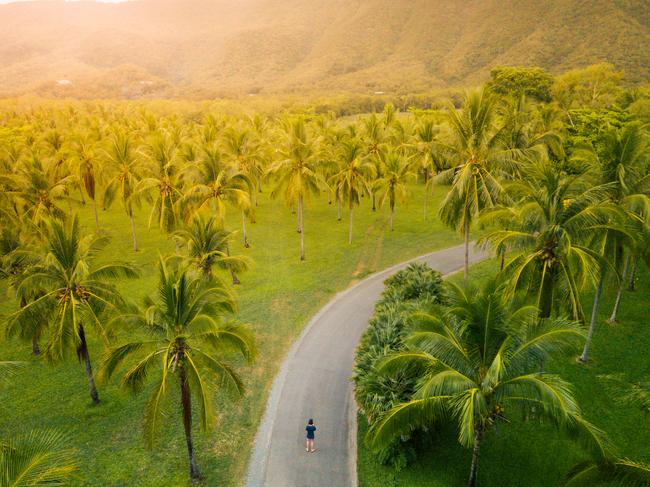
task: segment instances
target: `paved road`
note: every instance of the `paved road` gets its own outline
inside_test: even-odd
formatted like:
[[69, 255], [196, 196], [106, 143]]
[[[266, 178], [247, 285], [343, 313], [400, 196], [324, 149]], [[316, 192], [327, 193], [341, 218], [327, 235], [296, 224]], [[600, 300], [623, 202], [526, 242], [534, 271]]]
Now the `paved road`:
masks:
[[[373, 311], [374, 305], [383, 290], [383, 282], [388, 276], [407, 265], [409, 261], [368, 277], [354, 286], [336, 295], [311, 321], [301, 336], [293, 345], [272, 387], [264, 417], [258, 431], [248, 473], [247, 487], [347, 487], [356, 485], [356, 416], [350, 380], [355, 349]], [[425, 262], [444, 275], [463, 267], [463, 246], [458, 246], [422, 256], [413, 260]], [[314, 418], [317, 428], [315, 453], [307, 454], [304, 448], [305, 425], [308, 418]], [[486, 256], [475, 249], [470, 255], [471, 261], [475, 263]]]

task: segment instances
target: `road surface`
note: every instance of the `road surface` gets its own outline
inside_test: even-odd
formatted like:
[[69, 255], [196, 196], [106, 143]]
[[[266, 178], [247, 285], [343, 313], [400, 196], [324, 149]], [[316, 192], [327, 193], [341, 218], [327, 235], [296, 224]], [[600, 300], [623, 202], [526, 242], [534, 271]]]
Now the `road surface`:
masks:
[[[463, 245], [436, 252], [399, 264], [369, 277], [335, 296], [310, 322], [298, 340], [294, 343], [273, 384], [263, 419], [257, 433], [254, 449], [248, 468], [247, 487], [356, 487], [356, 408], [353, 402], [351, 378], [355, 349], [384, 287], [382, 282], [390, 275], [415, 261], [424, 262], [444, 275], [462, 268], [464, 253]], [[317, 427], [315, 446], [316, 453], [306, 453], [304, 442], [306, 421], [313, 418]], [[486, 257], [480, 250], [471, 250], [470, 257], [472, 264]]]

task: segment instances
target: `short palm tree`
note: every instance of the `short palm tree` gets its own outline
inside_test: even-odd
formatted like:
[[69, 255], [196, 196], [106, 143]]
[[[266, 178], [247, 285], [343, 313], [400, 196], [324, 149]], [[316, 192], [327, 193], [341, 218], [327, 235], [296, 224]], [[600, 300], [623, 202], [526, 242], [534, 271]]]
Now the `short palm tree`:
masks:
[[338, 157], [340, 166], [338, 172], [331, 177], [332, 184], [336, 185], [338, 195], [348, 202], [349, 214], [349, 222], [348, 243], [352, 244], [353, 226], [353, 213], [354, 207], [358, 205], [361, 197], [372, 193], [371, 188], [371, 183], [376, 173], [375, 165], [367, 160], [363, 152], [363, 147], [358, 139], [351, 138], [346, 140], [341, 143], [340, 150]]
[[561, 485], [564, 487], [588, 487], [604, 483], [611, 482], [615, 485], [624, 485], [628, 487], [646, 487], [650, 486], [650, 465], [645, 463], [634, 461], [629, 459], [607, 458], [605, 460], [599, 461], [590, 461], [582, 462], [575, 466], [569, 473]]
[[232, 233], [222, 228], [213, 217], [206, 218], [197, 214], [186, 227], [176, 232], [175, 236], [186, 246], [188, 259], [201, 273], [206, 280], [212, 279], [214, 266], [230, 271], [234, 283], [239, 283], [237, 275], [248, 268], [251, 262], [244, 256], [231, 256], [229, 252], [229, 243]]
[[116, 278], [132, 278], [138, 275], [133, 266], [126, 263], [97, 263], [99, 251], [109, 242], [107, 238], [94, 235], [80, 237], [79, 220], [75, 217], [66, 223], [54, 220], [48, 225], [46, 254], [39, 263], [31, 267], [21, 281], [18, 293], [36, 293], [40, 296], [7, 317], [6, 332], [9, 336], [18, 336], [30, 339], [36, 333], [35, 328], [47, 327], [48, 333], [44, 356], [51, 362], [61, 361], [72, 349], [84, 363], [91, 397], [95, 404], [99, 403], [99, 396], [95, 384], [86, 334], [88, 328], [93, 329], [105, 340], [109, 335], [105, 326], [105, 313], [122, 305], [121, 295], [109, 281]]
[[380, 370], [389, 373], [410, 367], [418, 376], [418, 384], [412, 398], [388, 411], [372, 426], [368, 434], [368, 441], [372, 447], [385, 446], [397, 436], [421, 427], [430, 427], [451, 417], [458, 423], [460, 444], [473, 449], [468, 486], [476, 486], [481, 442], [496, 424], [516, 417], [522, 407], [536, 411], [539, 419], [546, 418], [584, 439], [600, 457], [605, 455], [604, 439], [601, 432], [585, 420], [567, 382], [555, 375], [539, 371], [537, 361], [547, 354], [574, 346], [585, 337], [581, 324], [561, 319], [538, 321], [534, 307], [513, 304], [496, 280], [477, 288], [466, 283], [462, 287], [451, 285], [450, 308], [433, 315], [423, 313], [413, 317], [419, 328], [407, 339], [408, 349], [388, 357], [380, 366]]
[[203, 149], [203, 154], [196, 166], [190, 167], [185, 171], [188, 182], [188, 189], [181, 201], [182, 210], [186, 217], [202, 210], [209, 210], [223, 228], [224, 227], [227, 208], [229, 204], [241, 209], [244, 211], [250, 207], [250, 181], [246, 175], [231, 165], [223, 161], [220, 151], [215, 146], [208, 146]]
[[[223, 359], [230, 353], [235, 352], [250, 360], [255, 354], [251, 337], [243, 326], [222, 322], [223, 317], [235, 311], [235, 303], [229, 292], [217, 281], [207, 281], [202, 276], [190, 274], [187, 269], [170, 267], [162, 258], [159, 265], [159, 281], [156, 300], [146, 297], [143, 308], [117, 318], [118, 322], [147, 332], [148, 337], [143, 340], [132, 341], [110, 349], [104, 358], [102, 371], [109, 379], [125, 361], [130, 361], [122, 375], [121, 384], [135, 392], [141, 391], [148, 380], [154, 380], [155, 384], [147, 403], [144, 414], [144, 432], [146, 443], [152, 447], [163, 420], [167, 416], [165, 406], [174, 385], [178, 385], [180, 392], [182, 419], [189, 458], [190, 478], [195, 479], [201, 478], [195, 455], [192, 431], [192, 399], [197, 400], [202, 428], [208, 429], [214, 423], [214, 408], [212, 402], [218, 385], [241, 394], [243, 388], [241, 379]], [[151, 374], [155, 368], [159, 373]]]
[[412, 164], [408, 157], [399, 152], [391, 151], [384, 154], [382, 162], [383, 166], [382, 175], [374, 181], [373, 187], [373, 191], [378, 194], [380, 206], [388, 202], [390, 211], [389, 218], [389, 225], [391, 232], [393, 229], [393, 223], [396, 201], [399, 200], [403, 203], [408, 199], [408, 183], [417, 177], [416, 171], [413, 169]]
[[64, 218], [65, 212], [60, 208], [59, 203], [68, 200], [69, 188], [77, 179], [73, 176], [55, 177], [50, 173], [37, 152], [32, 152], [30, 159], [26, 161], [22, 167], [17, 170], [16, 181], [14, 187], [14, 192], [23, 213], [35, 224], [41, 224], [49, 218]]
[[444, 179], [452, 178], [452, 187], [440, 205], [439, 214], [443, 222], [449, 226], [459, 230], [465, 241], [464, 275], [466, 279], [469, 271], [469, 254], [470, 228], [472, 223], [484, 209], [495, 207], [502, 192], [502, 186], [496, 176], [498, 168], [499, 156], [497, 131], [495, 125], [496, 111], [494, 102], [484, 90], [467, 93], [461, 112], [452, 107], [449, 108], [449, 121], [454, 139], [448, 149], [455, 162], [455, 167], [439, 173], [439, 178]]
[[56, 431], [35, 431], [4, 441], [0, 439], [0, 487], [26, 487], [49, 486], [62, 486], [69, 485], [71, 481], [77, 478], [77, 471], [79, 467], [76, 450], [69, 446], [69, 439]]
[[281, 151], [281, 159], [271, 164], [266, 172], [275, 178], [275, 186], [271, 194], [272, 198], [283, 193], [286, 203], [290, 206], [297, 205], [298, 215], [298, 230], [301, 236], [300, 245], [300, 261], [305, 260], [304, 231], [304, 208], [305, 200], [314, 194], [318, 194], [323, 183], [320, 177], [318, 169], [320, 158], [318, 140], [310, 135], [306, 125], [302, 118], [287, 122], [284, 137], [284, 145]]

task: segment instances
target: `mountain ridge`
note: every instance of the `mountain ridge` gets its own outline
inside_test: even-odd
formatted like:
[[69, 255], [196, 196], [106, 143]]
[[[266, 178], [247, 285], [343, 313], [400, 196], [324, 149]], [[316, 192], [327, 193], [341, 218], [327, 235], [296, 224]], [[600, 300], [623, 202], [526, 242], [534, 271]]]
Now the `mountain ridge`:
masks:
[[55, 97], [101, 98], [180, 97], [210, 97], [251, 93], [354, 92], [418, 92], [482, 82], [494, 65], [537, 65], [556, 73], [606, 60], [625, 71], [629, 83], [650, 80], [650, 9], [647, 0], [551, 0], [543, 2], [528, 0], [418, 0], [404, 1], [372, 0], [358, 1], [329, 0], [140, 0], [121, 3], [38, 1], [0, 5], [0, 96], [31, 94]]

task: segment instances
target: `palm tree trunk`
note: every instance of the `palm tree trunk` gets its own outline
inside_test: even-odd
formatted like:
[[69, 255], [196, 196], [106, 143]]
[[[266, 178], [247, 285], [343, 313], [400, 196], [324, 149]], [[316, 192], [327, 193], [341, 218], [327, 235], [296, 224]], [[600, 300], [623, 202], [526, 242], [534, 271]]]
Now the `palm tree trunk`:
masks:
[[337, 221], [339, 221], [339, 223], [342, 219], [342, 200], [340, 196], [338, 196], [337, 199]]
[[99, 404], [100, 401], [94, 380], [91, 361], [88, 349], [83, 325], [80, 322], [78, 330], [80, 341], [77, 351], [79, 358], [84, 361], [89, 387], [90, 395], [94, 404]]
[[[35, 357], [36, 356], [40, 355], [41, 350], [40, 349], [39, 342], [40, 334], [37, 330], [32, 337], [32, 353]], [[23, 296], [20, 300], [20, 307], [21, 309], [26, 307], [27, 305], [27, 301], [25, 297]]]
[[467, 220], [465, 224], [464, 233], [464, 278], [467, 279], [469, 272], [469, 249], [470, 229], [469, 220]]
[[472, 456], [472, 460], [469, 479], [468, 482], [468, 487], [475, 487], [477, 484], [477, 477], [479, 460], [480, 446], [482, 436], [482, 432], [479, 428], [475, 432], [474, 444]]
[[635, 291], [635, 285], [637, 269], [639, 257], [638, 256], [638, 255], [634, 257], [632, 270], [631, 272], [630, 279], [628, 285], [628, 290], [631, 291]]
[[303, 202], [303, 198], [300, 194], [298, 201], [299, 222], [300, 232], [300, 260], [303, 261], [305, 260], [304, 236], [304, 217], [303, 213], [304, 209]]
[[192, 480], [198, 480], [201, 476], [197, 465], [193, 446], [192, 429], [192, 421], [191, 398], [190, 387], [184, 366], [180, 364], [179, 371], [179, 376], [181, 388], [181, 395], [183, 422], [187, 447], [189, 459], [190, 471], [190, 476]]
[[372, 192], [372, 211], [376, 211], [376, 196], [374, 192]]
[[40, 355], [41, 352], [39, 342], [39, 338], [38, 334], [34, 334], [32, 337], [32, 353], [35, 357], [36, 356]]
[[423, 217], [425, 221], [427, 220], [428, 200], [429, 195], [427, 186], [425, 185], [424, 204]]
[[93, 208], [96, 226], [96, 231], [99, 232], [100, 230], [100, 226], [98, 214], [97, 204], [95, 199], [94, 198], [92, 199], [93, 203]]
[[86, 203], [83, 190], [81, 186], [79, 186], [79, 191], [81, 204], [83, 205], [87, 204]]
[[539, 318], [549, 318], [551, 314], [554, 295], [554, 268], [551, 266], [547, 266], [541, 282], [540, 295], [538, 300]]
[[611, 323], [617, 323], [617, 317], [620, 306], [622, 295], [624, 289], [627, 276], [628, 269], [631, 258], [632, 257], [628, 256], [625, 261], [624, 267], [620, 282], [618, 288], [617, 294], [613, 310], [611, 315], [608, 321]]
[[391, 206], [389, 219], [389, 223], [390, 231], [393, 231], [394, 210], [394, 206]]
[[136, 227], [133, 212], [130, 212], [129, 214], [132, 232], [133, 248], [136, 253], [138, 250], [138, 244], [136, 232]]
[[602, 272], [598, 282], [598, 283], [594, 299], [592, 310], [590, 325], [583, 351], [579, 359], [581, 363], [586, 363], [588, 359], [589, 350], [591, 345], [592, 339], [596, 324], [598, 311], [603, 288], [603, 277]]
[[[229, 269], [231, 276], [233, 285], [239, 285], [240, 281], [237, 276], [235, 272], [232, 268], [233, 267], [229, 267]], [[226, 254], [228, 257], [230, 256], [229, 245], [226, 245], [225, 250], [226, 250]]]
[[506, 253], [505, 249], [501, 251], [500, 260], [500, 271], [504, 270], [505, 262]]
[[348, 243], [350, 244], [352, 243], [353, 221], [353, 206], [351, 202], [349, 210], [349, 236]]
[[245, 248], [249, 248], [251, 246], [250, 245], [247, 238], [246, 217], [246, 213], [242, 210], [242, 218], [243, 238], [243, 244]]

